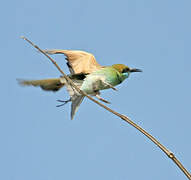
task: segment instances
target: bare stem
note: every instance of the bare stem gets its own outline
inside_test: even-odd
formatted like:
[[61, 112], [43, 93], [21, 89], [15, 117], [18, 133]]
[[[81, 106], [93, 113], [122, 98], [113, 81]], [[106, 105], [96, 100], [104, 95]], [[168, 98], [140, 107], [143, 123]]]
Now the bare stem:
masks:
[[139, 131], [143, 134], [148, 138], [156, 145], [172, 160], [182, 171], [187, 177], [190, 180], [191, 180], [191, 175], [187, 170], [180, 162], [171, 151], [170, 151], [156, 139], [142, 128], [129, 119], [128, 117], [117, 112], [113, 110], [101, 103], [96, 100], [87, 94], [83, 91], [78, 88], [71, 80], [61, 69], [53, 59], [42, 50], [36, 45], [34, 44], [29, 40], [25, 37], [22, 36], [21, 38], [22, 38], [25, 40], [38, 50], [48, 58], [56, 67], [64, 77], [70, 85], [71, 85], [80, 93], [85, 96], [89, 99], [105, 109], [115, 115], [119, 117], [123, 120], [128, 123]]

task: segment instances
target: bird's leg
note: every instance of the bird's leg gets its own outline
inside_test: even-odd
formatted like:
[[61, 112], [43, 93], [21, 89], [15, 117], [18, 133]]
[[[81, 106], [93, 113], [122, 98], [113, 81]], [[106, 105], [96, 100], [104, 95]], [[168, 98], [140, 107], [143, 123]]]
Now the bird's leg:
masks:
[[118, 90], [115, 88], [115, 87], [108, 83], [102, 80], [101, 80], [104, 85], [105, 83], [105, 85], [110, 87], [112, 89], [116, 91]]
[[61, 104], [56, 106], [56, 107], [60, 107], [65, 105], [66, 104], [71, 101], [71, 98], [67, 100], [58, 100], [56, 101], [63, 103]]
[[110, 102], [106, 100], [101, 97], [100, 96], [100, 92], [98, 90], [93, 92], [96, 93], [92, 95], [98, 98], [98, 99], [105, 103], [111, 104], [110, 103]]
[[96, 97], [103, 102], [106, 103], [110, 104], [110, 102], [104, 99], [97, 94], [94, 96]]

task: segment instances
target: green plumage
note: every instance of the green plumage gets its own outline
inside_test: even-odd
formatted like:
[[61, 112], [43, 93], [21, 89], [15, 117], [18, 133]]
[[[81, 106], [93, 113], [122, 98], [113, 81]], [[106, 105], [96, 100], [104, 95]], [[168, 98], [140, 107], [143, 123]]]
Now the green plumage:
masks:
[[[90, 95], [95, 96], [100, 100], [106, 103], [110, 103], [109, 102], [99, 96], [100, 94], [100, 90], [108, 89], [111, 88], [115, 90], [117, 90], [113, 87], [121, 83], [127, 78], [129, 77], [130, 73], [135, 72], [141, 72], [141, 70], [137, 69], [130, 69], [129, 67], [122, 64], [115, 64], [111, 66], [104, 66], [106, 67], [101, 66], [95, 66], [95, 62], [91, 60], [93, 64], [88, 70], [89, 64], [87, 63], [88, 65], [84, 71], [83, 66], [77, 67], [79, 66], [75, 66], [74, 70], [75, 69], [77, 73], [72, 73], [68, 76], [78, 88]], [[47, 91], [57, 91], [66, 85], [67, 90], [70, 96], [69, 100], [62, 102], [67, 102], [72, 101], [71, 112], [71, 118], [72, 120], [74, 116], [85, 96], [76, 91], [74, 87], [72, 87], [69, 82], [68, 84], [64, 77], [60, 77], [60, 78], [49, 79], [37, 80], [19, 80], [19, 84], [26, 86], [38, 86]], [[91, 68], [95, 69], [95, 67], [98, 69], [91, 71], [93, 72], [88, 73], [91, 69]], [[86, 61], [89, 62], [89, 58]]]
[[97, 91], [110, 88], [110, 86], [106, 84], [110, 84], [111, 86], [115, 86], [119, 84], [125, 80], [128, 77], [127, 74], [125, 74], [121, 73], [114, 68], [115, 67], [109, 66], [109, 67], [105, 67], [99, 70], [92, 73], [85, 78], [83, 83], [81, 87], [81, 91], [82, 90], [89, 94], [93, 94], [96, 90]]

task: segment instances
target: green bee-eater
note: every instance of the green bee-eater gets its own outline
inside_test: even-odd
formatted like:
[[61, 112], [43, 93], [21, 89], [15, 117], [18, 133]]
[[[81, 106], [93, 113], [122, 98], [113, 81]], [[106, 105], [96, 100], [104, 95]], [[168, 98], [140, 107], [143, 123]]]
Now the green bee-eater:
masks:
[[[130, 73], [135, 72], [141, 72], [141, 69], [132, 69], [125, 65], [121, 64], [115, 64], [111, 66], [102, 66], [98, 64], [94, 56], [87, 52], [75, 50], [45, 50], [46, 53], [51, 54], [63, 54], [66, 56], [67, 64], [71, 74], [67, 76], [83, 91], [92, 96], [96, 97], [100, 100], [106, 103], [110, 103], [99, 96], [100, 94], [100, 90], [112, 88], [112, 89], [116, 90], [115, 86], [123, 82], [127, 78], [129, 77]], [[64, 102], [64, 104], [72, 100], [71, 113], [71, 118], [72, 120], [77, 110], [84, 98], [84, 96], [80, 94], [72, 87], [67, 83], [64, 77], [52, 79], [34, 80], [19, 80], [20, 85], [25, 85], [40, 86], [43, 90], [52, 91], [57, 91], [65, 85], [70, 96], [70, 99], [66, 101], [59, 100], [59, 102]]]

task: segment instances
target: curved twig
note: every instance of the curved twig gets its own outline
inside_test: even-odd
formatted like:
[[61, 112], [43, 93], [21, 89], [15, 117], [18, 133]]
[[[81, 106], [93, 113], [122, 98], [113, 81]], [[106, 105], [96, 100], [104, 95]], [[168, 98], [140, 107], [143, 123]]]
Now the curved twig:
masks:
[[42, 50], [36, 45], [34, 44], [29, 40], [25, 37], [22, 36], [21, 38], [25, 40], [38, 50], [48, 58], [56, 67], [64, 77], [70, 85], [74, 87], [78, 92], [85, 96], [89, 99], [105, 109], [115, 115], [121, 118], [121, 119], [125, 121], [135, 128], [143, 134], [148, 138], [156, 145], [172, 160], [182, 171], [187, 177], [190, 180], [191, 180], [191, 175], [187, 170], [175, 156], [171, 151], [170, 151], [156, 139], [142, 128], [129, 119], [128, 117], [117, 112], [113, 110], [101, 103], [96, 100], [78, 88], [70, 79], [61, 69], [53, 59], [49, 56]]

